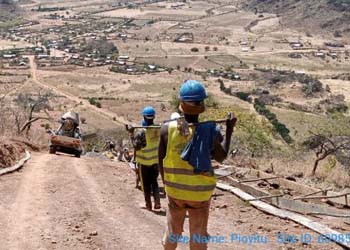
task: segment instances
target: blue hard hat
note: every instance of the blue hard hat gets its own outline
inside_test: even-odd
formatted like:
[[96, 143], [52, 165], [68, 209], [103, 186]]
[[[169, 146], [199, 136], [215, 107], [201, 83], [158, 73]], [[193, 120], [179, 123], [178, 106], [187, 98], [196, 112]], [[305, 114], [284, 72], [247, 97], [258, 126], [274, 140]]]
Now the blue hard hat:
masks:
[[152, 106], [148, 106], [144, 108], [142, 112], [142, 115], [145, 116], [155, 116], [156, 113], [154, 108]]
[[207, 98], [207, 94], [205, 88], [202, 83], [199, 82], [195, 80], [186, 80], [188, 81], [184, 82], [180, 89], [179, 98], [182, 101], [202, 101]]

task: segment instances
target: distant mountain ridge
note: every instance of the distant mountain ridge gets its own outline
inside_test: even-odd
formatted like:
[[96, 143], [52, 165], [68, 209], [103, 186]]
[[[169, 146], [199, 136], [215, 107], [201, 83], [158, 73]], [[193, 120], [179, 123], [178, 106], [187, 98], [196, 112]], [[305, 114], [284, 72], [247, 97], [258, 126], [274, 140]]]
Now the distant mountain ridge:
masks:
[[325, 33], [332, 34], [337, 37], [342, 36], [350, 36], [350, 0], [246, 0], [242, 2], [244, 7], [257, 12], [266, 12], [278, 14], [280, 15], [283, 25], [310, 33]]
[[15, 2], [11, 0], [0, 0], [0, 22], [2, 22], [10, 20], [15, 17], [15, 12], [17, 8], [17, 6]]

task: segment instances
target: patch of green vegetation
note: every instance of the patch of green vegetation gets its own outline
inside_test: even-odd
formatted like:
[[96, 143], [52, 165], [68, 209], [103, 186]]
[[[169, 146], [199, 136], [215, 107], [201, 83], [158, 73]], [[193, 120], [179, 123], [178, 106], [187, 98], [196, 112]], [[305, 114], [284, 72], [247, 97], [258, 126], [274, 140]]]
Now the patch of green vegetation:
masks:
[[287, 125], [291, 132], [291, 135], [297, 144], [302, 144], [308, 138], [314, 134], [320, 134], [326, 136], [350, 136], [350, 128], [348, 124], [350, 124], [350, 118], [344, 114], [338, 113], [334, 113], [327, 115], [322, 115], [314, 114], [298, 111], [286, 109], [282, 109], [270, 106], [267, 107], [276, 115], [278, 120]]
[[102, 104], [94, 98], [89, 98], [89, 102], [90, 104], [95, 106], [99, 108], [102, 108]]
[[100, 56], [102, 57], [106, 57], [113, 54], [118, 53], [118, 50], [116, 46], [111, 42], [109, 42], [105, 40], [101, 40], [99, 41], [89, 41], [85, 44], [82, 46], [81, 51], [84, 53], [89, 53], [93, 54], [96, 53]]
[[[262, 99], [258, 98], [259, 99], [255, 99], [255, 102], [254, 107], [257, 112], [262, 115], [266, 117], [271, 123], [278, 134], [282, 137], [285, 142], [290, 143], [294, 142], [289, 134], [290, 132], [288, 128], [282, 123], [277, 119], [276, 115], [266, 108], [266, 104], [265, 103]], [[249, 97], [249, 93], [242, 92], [232, 93], [232, 89], [226, 87], [221, 79], [219, 79], [220, 85], [220, 90], [229, 95], [236, 96], [241, 99], [247, 101], [248, 101]]]
[[25, 23], [27, 21], [22, 18], [16, 18], [12, 19], [11, 17], [11, 19], [1, 22], [0, 23], [0, 29], [9, 29], [9, 28], [17, 26]]
[[261, 120], [255, 115], [246, 110], [244, 110], [236, 106], [229, 107], [209, 108], [201, 117], [202, 120], [211, 120], [222, 119], [226, 117], [229, 112], [233, 112], [238, 119], [237, 125], [234, 134], [234, 138], [232, 142], [232, 148], [236, 148], [253, 156], [257, 157], [269, 154], [274, 151], [279, 149], [273, 145], [273, 128], [270, 123], [265, 120]]
[[321, 125], [319, 124], [313, 124], [313, 126], [311, 129], [314, 133], [318, 133], [327, 136], [331, 137], [332, 136], [350, 136], [350, 125], [349, 127], [350, 121], [350, 117], [339, 112], [335, 112], [337, 113], [332, 113], [327, 116], [326, 117], [327, 121], [326, 123]]
[[199, 52], [199, 49], [197, 47], [193, 47], [192, 49], [191, 47], [191, 52]]
[[[209, 98], [205, 99], [205, 106], [208, 108], [212, 108], [217, 109], [219, 108], [219, 104], [211, 93], [208, 93], [208, 97]], [[178, 111], [178, 108], [180, 104], [180, 101], [177, 95], [178, 94], [173, 94], [171, 99], [169, 103], [174, 111]]]
[[305, 74], [298, 74], [292, 71], [282, 70], [260, 69], [255, 69], [258, 71], [262, 72], [264, 77], [263, 77], [267, 82], [267, 83], [271, 85], [284, 84], [289, 84], [293, 82], [298, 82], [302, 84], [303, 84], [302, 90], [305, 94], [307, 96], [312, 96], [317, 93], [324, 91], [324, 89], [322, 83], [317, 79], [312, 76]]
[[249, 101], [249, 99], [250, 93], [244, 92], [237, 92], [236, 95], [237, 97], [244, 101]]
[[293, 141], [290, 135], [289, 136], [290, 131], [286, 126], [286, 125], [280, 122], [277, 118], [277, 116], [268, 109], [267, 108], [264, 102], [260, 101], [258, 100], [260, 99], [256, 99], [255, 102], [254, 107], [257, 112], [262, 115], [266, 117], [271, 123], [278, 134], [280, 134], [284, 141], [288, 143], [292, 143]]

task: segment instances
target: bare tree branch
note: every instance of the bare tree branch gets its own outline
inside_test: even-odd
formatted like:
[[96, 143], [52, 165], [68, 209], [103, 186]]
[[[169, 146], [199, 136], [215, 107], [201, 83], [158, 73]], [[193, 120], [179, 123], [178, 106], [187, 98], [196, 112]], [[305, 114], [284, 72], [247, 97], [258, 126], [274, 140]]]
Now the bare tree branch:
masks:
[[39, 120], [51, 120], [51, 118], [47, 117], [35, 117], [28, 121], [21, 127], [20, 132], [21, 133], [28, 127], [33, 123]]

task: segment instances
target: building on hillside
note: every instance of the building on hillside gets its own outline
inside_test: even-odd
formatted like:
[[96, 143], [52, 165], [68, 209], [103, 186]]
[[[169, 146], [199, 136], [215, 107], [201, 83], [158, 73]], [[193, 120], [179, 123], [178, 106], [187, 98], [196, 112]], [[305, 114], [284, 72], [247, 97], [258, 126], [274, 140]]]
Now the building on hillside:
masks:
[[187, 33], [183, 33], [177, 36], [174, 41], [176, 42], [183, 43], [189, 43], [193, 42], [194, 38], [193, 33], [185, 32]]

